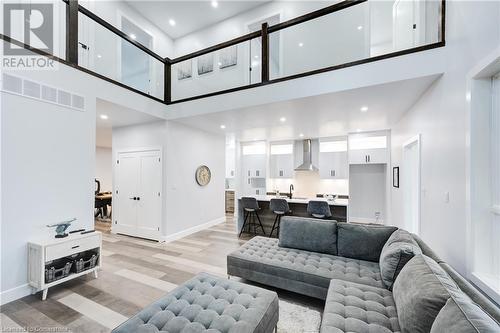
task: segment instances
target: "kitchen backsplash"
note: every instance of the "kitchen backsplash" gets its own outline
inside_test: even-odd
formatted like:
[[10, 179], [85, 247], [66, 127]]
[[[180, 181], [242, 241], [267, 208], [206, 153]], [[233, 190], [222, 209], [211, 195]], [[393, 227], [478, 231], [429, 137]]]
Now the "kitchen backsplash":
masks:
[[306, 171], [296, 171], [294, 179], [267, 179], [267, 192], [273, 192], [277, 189], [281, 192], [288, 193], [290, 184], [294, 184], [294, 195], [302, 197], [314, 197], [318, 194], [329, 193], [327, 194], [347, 195], [349, 194], [348, 185], [348, 179], [321, 179], [319, 173], [320, 172]]

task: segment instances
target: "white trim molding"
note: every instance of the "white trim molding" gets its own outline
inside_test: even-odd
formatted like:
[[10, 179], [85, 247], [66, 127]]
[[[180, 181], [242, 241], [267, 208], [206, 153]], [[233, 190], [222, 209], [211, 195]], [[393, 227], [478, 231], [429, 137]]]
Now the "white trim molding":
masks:
[[32, 294], [33, 290], [33, 288], [28, 285], [27, 283], [7, 290], [0, 293], [0, 305], [4, 305], [8, 303]]
[[188, 236], [192, 234], [208, 228], [224, 222], [225, 222], [226, 218], [225, 217], [222, 217], [215, 219], [200, 225], [195, 226], [176, 233], [170, 235], [162, 236], [161, 241], [164, 242], [171, 242], [182, 238]]

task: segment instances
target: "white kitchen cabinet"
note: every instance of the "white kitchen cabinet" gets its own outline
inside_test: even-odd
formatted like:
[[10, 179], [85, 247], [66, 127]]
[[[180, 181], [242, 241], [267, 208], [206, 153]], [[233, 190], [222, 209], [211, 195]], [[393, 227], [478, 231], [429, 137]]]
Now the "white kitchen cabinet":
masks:
[[245, 149], [245, 146], [242, 145], [241, 165], [242, 175], [241, 173], [242, 187], [242, 195], [260, 195], [266, 193], [266, 178], [267, 156], [265, 146], [262, 150], [258, 144], [249, 144], [250, 148]]
[[321, 139], [319, 149], [319, 165], [318, 163], [320, 178], [325, 179], [348, 179], [348, 165], [347, 142], [347, 137], [341, 137], [339, 138], [335, 138]]
[[294, 165], [293, 142], [287, 142], [285, 143], [281, 143], [271, 144], [270, 151], [270, 177], [275, 179], [280, 178], [294, 178]]
[[349, 149], [348, 154], [349, 160], [349, 164], [384, 164], [388, 163], [389, 158], [388, 137], [386, 133], [367, 133], [353, 134], [349, 136]]
[[321, 153], [320, 151], [319, 158], [319, 170], [320, 178], [325, 179], [348, 179], [348, 159], [347, 152], [327, 152]]

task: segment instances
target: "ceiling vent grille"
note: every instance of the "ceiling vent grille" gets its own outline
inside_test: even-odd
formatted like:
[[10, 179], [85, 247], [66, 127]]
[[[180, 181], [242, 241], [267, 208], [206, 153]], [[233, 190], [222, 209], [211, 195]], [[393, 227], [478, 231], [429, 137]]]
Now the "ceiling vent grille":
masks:
[[39, 83], [34, 81], [3, 73], [2, 76], [2, 91], [39, 100], [53, 104], [59, 105], [81, 111], [85, 111], [85, 99], [82, 95], [75, 94]]

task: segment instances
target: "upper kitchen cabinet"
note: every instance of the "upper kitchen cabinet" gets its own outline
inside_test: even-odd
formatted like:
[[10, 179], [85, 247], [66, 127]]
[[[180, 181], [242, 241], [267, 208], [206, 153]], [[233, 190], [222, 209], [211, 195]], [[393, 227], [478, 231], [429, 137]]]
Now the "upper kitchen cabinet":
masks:
[[294, 178], [294, 146], [292, 141], [288, 142], [275, 142], [270, 144], [270, 178]]
[[328, 138], [320, 139], [319, 146], [319, 174], [322, 179], [348, 179], [348, 166], [347, 137], [337, 137], [335, 138]]
[[241, 165], [243, 186], [242, 190], [245, 195], [266, 194], [266, 181], [267, 149], [265, 142], [253, 142], [251, 143], [245, 143], [241, 145]]
[[389, 162], [389, 147], [388, 132], [371, 132], [369, 133], [358, 133], [349, 135], [348, 144], [348, 148], [349, 164], [385, 164]]

